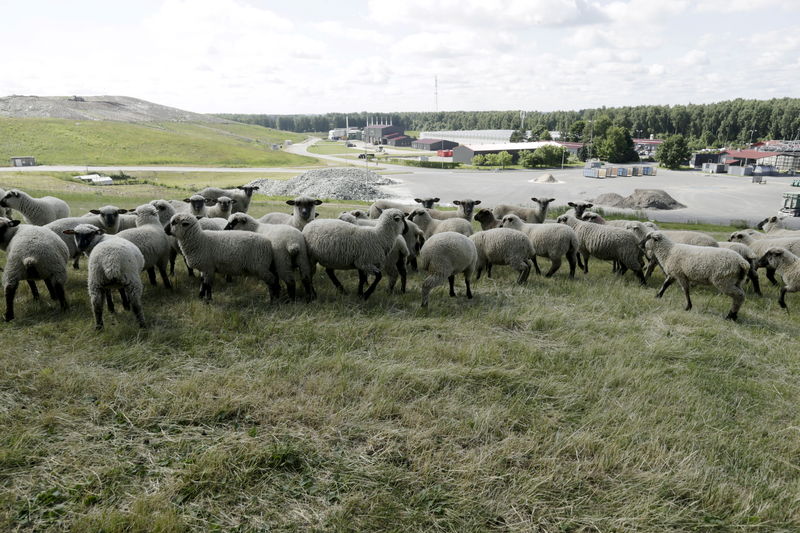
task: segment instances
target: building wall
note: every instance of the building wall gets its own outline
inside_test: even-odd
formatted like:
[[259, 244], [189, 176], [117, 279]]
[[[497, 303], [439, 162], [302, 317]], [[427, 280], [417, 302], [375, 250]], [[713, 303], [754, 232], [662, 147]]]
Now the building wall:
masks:
[[759, 159], [757, 163], [765, 165], [772, 165], [779, 171], [787, 172], [790, 171], [796, 171], [800, 170], [800, 154], [781, 153], [775, 156]]
[[475, 153], [472, 149], [466, 146], [460, 145], [453, 148], [453, 157], [452, 161], [455, 162], [470, 164]]

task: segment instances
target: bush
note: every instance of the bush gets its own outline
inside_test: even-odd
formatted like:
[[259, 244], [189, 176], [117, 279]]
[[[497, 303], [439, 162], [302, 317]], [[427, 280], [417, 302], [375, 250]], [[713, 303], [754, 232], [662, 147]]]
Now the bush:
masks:
[[479, 154], [476, 154], [472, 159], [472, 164], [475, 166], [482, 166], [486, 164], [486, 159], [483, 155]]

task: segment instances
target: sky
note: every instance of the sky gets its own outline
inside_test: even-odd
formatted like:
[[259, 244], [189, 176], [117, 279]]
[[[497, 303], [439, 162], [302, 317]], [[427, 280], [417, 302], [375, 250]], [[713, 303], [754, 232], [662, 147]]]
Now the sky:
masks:
[[[740, 98], [800, 97], [800, 0], [354, 0], [350, 1], [192, 0], [84, 1], [0, 0], [4, 31], [0, 32], [0, 95], [126, 95], [197, 112], [289, 114], [293, 113], [488, 110], [548, 111], [631, 105], [705, 103]], [[434, 95], [434, 78], [438, 78], [438, 99]]]

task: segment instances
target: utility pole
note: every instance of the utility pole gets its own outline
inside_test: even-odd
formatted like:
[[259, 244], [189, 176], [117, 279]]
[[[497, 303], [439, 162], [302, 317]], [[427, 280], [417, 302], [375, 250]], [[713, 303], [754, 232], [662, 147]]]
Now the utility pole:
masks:
[[438, 113], [438, 75], [435, 75], [434, 80], [434, 111]]

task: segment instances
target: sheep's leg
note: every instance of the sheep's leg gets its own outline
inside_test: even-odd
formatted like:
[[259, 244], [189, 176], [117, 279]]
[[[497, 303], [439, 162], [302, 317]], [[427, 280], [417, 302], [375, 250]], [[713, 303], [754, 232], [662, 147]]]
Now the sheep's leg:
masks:
[[776, 269], [773, 268], [768, 266], [767, 268], [766, 266], [766, 275], [767, 279], [771, 282], [773, 286], [777, 286], [778, 285], [778, 281], [775, 277]]
[[184, 262], [186, 266], [188, 275], [190, 277], [194, 277], [194, 272], [192, 268], [190, 266], [189, 268], [188, 262], [185, 256], [184, 257]]
[[397, 269], [399, 273], [401, 286], [400, 290], [403, 295], [406, 291], [407, 279], [407, 272], [405, 264], [405, 261], [402, 257], [397, 264]]
[[172, 289], [173, 288], [168, 275], [167, 268], [166, 264], [161, 265], [161, 263], [158, 267], [159, 273], [163, 283], [164, 287], [168, 289]]
[[435, 274], [430, 274], [423, 282], [421, 291], [422, 295], [422, 300], [421, 307], [426, 308], [428, 307], [429, 297], [431, 290], [436, 287], [444, 283], [444, 276]]
[[449, 284], [449, 294], [451, 297], [455, 297], [456, 295], [454, 288], [454, 275], [450, 275], [448, 278]]
[[589, 259], [590, 255], [587, 253], [584, 254], [578, 254], [578, 261], [580, 265], [580, 261], [581, 255], [583, 255], [583, 266], [584, 274], [588, 274], [589, 270], [588, 268], [589, 264]]
[[15, 294], [19, 283], [11, 283], [5, 287], [6, 311], [4, 317], [5, 321], [8, 322], [14, 319], [14, 302]]
[[91, 304], [95, 319], [95, 329], [99, 331], [103, 329], [104, 325], [103, 320], [104, 290], [101, 289], [91, 292]]
[[756, 270], [751, 267], [748, 272], [748, 277], [752, 284], [754, 292], [757, 296], [762, 296], [762, 293], [760, 289], [760, 284], [758, 274]]
[[152, 286], [157, 286], [156, 276], [155, 269], [154, 267], [151, 267], [147, 269], [146, 270], [151, 287]]
[[582, 259], [582, 254], [579, 252], [577, 252], [576, 255], [576, 260], [578, 268], [584, 269], [584, 265]]
[[466, 288], [466, 295], [468, 299], [472, 299], [473, 295], [471, 291], [470, 279], [470, 275], [469, 271], [464, 273], [464, 277]]
[[685, 310], [688, 311], [692, 309], [692, 304], [690, 296], [690, 284], [688, 280], [680, 279], [679, 282], [683, 289], [686, 300], [686, 305]]
[[110, 289], [105, 289], [103, 290], [106, 302], [107, 308], [108, 306], [109, 313], [114, 314], [115, 312], [115, 308], [114, 303], [112, 298], [112, 294]]
[[285, 282], [287, 294], [290, 301], [295, 301], [296, 299], [296, 284], [294, 280], [290, 281]]
[[618, 267], [613, 265], [617, 265], [617, 261], [615, 260], [613, 261], [612, 262], [612, 272], [616, 273], [617, 275], [621, 277], [627, 272], [628, 268], [626, 265], [622, 265], [621, 263]]
[[371, 295], [375, 290], [378, 284], [382, 278], [382, 274], [379, 269], [375, 268], [374, 271], [375, 278], [373, 282], [364, 294], [362, 298], [366, 301]]
[[[551, 267], [545, 275], [546, 278], [553, 277], [554, 273], [558, 271], [562, 263], [561, 257], [551, 258]], [[570, 270], [574, 273], [574, 265], [572, 265]], [[541, 272], [536, 272], [539, 273]]]
[[359, 269], [357, 272], [359, 277], [357, 294], [360, 298], [363, 296], [364, 288], [368, 280], [366, 272]]
[[669, 286], [670, 286], [674, 283], [675, 279], [675, 278], [668, 276], [667, 276], [662, 285], [662, 286], [656, 295], [656, 298], [661, 298]]
[[204, 272], [201, 275], [201, 286], [200, 297], [205, 299], [206, 302], [210, 302], [212, 299], [212, 294], [213, 274], [208, 274]]
[[648, 264], [646, 272], [644, 276], [645, 276], [645, 280], [649, 280], [650, 277], [658, 264], [657, 260], [653, 254]]
[[[576, 257], [577, 254], [574, 252], [567, 252], [567, 258], [569, 265], [570, 272], [569, 277], [574, 279], [575, 275], [576, 265], [577, 262]], [[538, 271], [538, 266], [537, 269]]]
[[312, 300], [316, 299], [316, 292], [313, 286], [312, 278], [303, 278], [302, 281], [307, 302], [311, 302]]
[[530, 263], [526, 260], [521, 264], [517, 265], [517, 270], [519, 271], [519, 275], [517, 281], [518, 284], [522, 284], [526, 281], [531, 269]]
[[118, 291], [122, 302], [123, 308], [124, 310], [128, 311], [131, 309], [129, 300], [126, 292], [123, 288], [119, 288]]
[[492, 277], [492, 263], [488, 262], [486, 264], [486, 268], [487, 278], [491, 279]]
[[265, 282], [267, 284], [270, 301], [272, 303], [278, 301], [280, 296], [280, 282], [278, 278], [273, 276], [271, 279], [266, 279]]
[[[142, 292], [140, 288], [132, 285], [125, 288], [131, 305], [131, 309], [136, 318], [138, 324], [140, 328], [146, 328], [141, 301]], [[209, 298], [210, 296], [210, 288], [209, 290]]]
[[175, 276], [175, 264], [177, 255], [177, 251], [173, 249], [170, 250], [169, 261], [169, 272], [171, 276]]
[[788, 307], [785, 301], [785, 296], [787, 292], [787, 290], [786, 286], [782, 286], [784, 287], [781, 287], [778, 302], [781, 308], [785, 309], [788, 314]]
[[79, 263], [81, 254], [79, 253], [78, 253], [74, 256], [73, 265], [73, 269], [78, 270], [80, 266]]
[[535, 255], [530, 258], [532, 262], [534, 268], [537, 275], [541, 275], [541, 271], [537, 261], [537, 257]]
[[646, 286], [647, 282], [647, 281], [641, 269], [639, 270], [634, 270], [635, 273], [640, 282], [640, 285]]
[[31, 291], [33, 300], [38, 300], [40, 299], [40, 295], [38, 289], [34, 280], [30, 279], [26, 280], [29, 287]]
[[417, 258], [415, 257], [409, 257], [408, 259], [408, 263], [411, 267], [412, 272], [416, 272], [418, 271]]
[[48, 279], [44, 279], [44, 283], [48, 291], [51, 300], [57, 300], [57, 297], [55, 292], [53, 286], [52, 282]]
[[65, 289], [63, 284], [59, 283], [54, 283], [54, 291], [59, 302], [61, 310], [64, 311], [68, 309], [68, 305], [65, 294]]
[[325, 271], [327, 275], [337, 290], [342, 294], [347, 294], [343, 286], [338, 279], [335, 274], [334, 269], [326, 268]]

